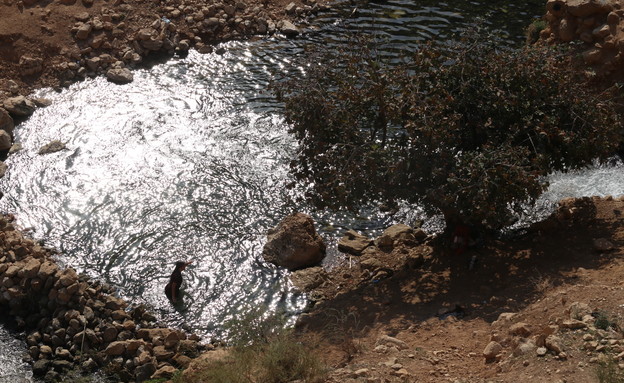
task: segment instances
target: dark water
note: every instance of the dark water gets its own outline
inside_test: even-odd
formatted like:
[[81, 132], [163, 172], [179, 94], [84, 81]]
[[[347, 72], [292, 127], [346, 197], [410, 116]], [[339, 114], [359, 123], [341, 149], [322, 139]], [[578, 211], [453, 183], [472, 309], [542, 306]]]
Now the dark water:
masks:
[[[9, 172], [0, 184], [5, 196], [0, 202], [0, 211], [16, 213], [20, 226], [32, 228], [34, 235], [62, 251], [57, 261], [118, 287], [120, 295], [132, 302], [148, 304], [167, 325], [183, 326], [207, 337], [228, 337], [223, 323], [259, 308], [296, 315], [306, 305], [306, 298], [293, 293], [285, 272], [266, 265], [261, 256], [266, 231], [293, 210], [308, 211], [308, 206], [296, 206], [290, 201], [298, 191], [285, 191], [289, 161], [296, 147], [281, 116], [281, 107], [265, 89], [273, 77], [312, 44], [338, 50], [352, 32], [374, 34], [388, 55], [415, 47], [424, 40], [455, 40], [464, 28], [479, 18], [509, 46], [522, 43], [524, 27], [543, 12], [544, 1], [513, 2], [469, 1], [396, 1], [380, 2], [341, 2], [334, 10], [311, 21], [302, 37], [291, 41], [280, 37], [225, 44], [227, 54], [191, 55], [135, 73], [135, 82], [118, 87], [101, 79], [88, 80], [59, 93], [43, 90], [39, 94], [53, 100], [53, 105], [38, 112], [15, 130], [24, 150], [8, 158]], [[359, 216], [316, 211], [315, 219], [331, 246], [345, 227], [372, 231], [390, 223], [390, 219], [376, 212], [364, 212]], [[172, 308], [162, 292], [175, 260], [194, 261], [186, 272], [186, 299], [182, 308]], [[18, 357], [23, 345], [0, 333], [0, 382], [13, 374], [30, 379]], [[66, 142], [68, 150], [44, 156], [36, 155], [39, 148], [54, 139]], [[328, 262], [340, 262], [339, 256], [332, 250]]]

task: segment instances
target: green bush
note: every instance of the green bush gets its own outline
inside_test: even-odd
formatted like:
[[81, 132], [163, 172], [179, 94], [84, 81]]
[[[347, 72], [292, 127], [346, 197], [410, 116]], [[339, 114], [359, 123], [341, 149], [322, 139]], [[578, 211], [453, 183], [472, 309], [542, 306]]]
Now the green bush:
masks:
[[567, 64], [568, 55], [552, 48], [532, 46], [517, 50], [499, 49], [483, 32], [473, 32], [470, 39], [455, 47], [426, 45], [410, 57], [390, 62], [379, 55], [372, 41], [356, 40], [341, 52], [308, 54], [297, 66], [305, 71], [290, 71], [275, 85], [276, 93], [285, 104], [287, 121], [299, 142], [299, 150], [291, 168], [296, 182], [306, 188], [305, 198], [321, 208], [355, 208], [372, 202], [392, 204], [398, 201], [420, 204], [430, 213], [443, 213], [447, 223], [458, 220], [486, 229], [500, 229], [528, 204], [532, 203], [548, 187], [544, 177], [552, 171], [574, 169], [611, 156], [621, 141], [621, 121], [609, 93], [594, 93]]

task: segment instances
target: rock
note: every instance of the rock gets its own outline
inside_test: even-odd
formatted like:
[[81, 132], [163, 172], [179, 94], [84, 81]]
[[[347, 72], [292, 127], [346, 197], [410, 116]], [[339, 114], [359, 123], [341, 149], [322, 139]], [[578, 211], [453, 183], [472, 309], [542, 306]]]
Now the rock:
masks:
[[569, 312], [570, 319], [576, 319], [580, 320], [581, 319], [585, 316], [587, 315], [591, 315], [592, 311], [593, 311], [588, 304], [579, 302], [574, 302], [568, 307], [567, 311]]
[[561, 327], [563, 328], [572, 329], [579, 329], [586, 328], [587, 324], [583, 321], [575, 319], [571, 319], [569, 320], [565, 320], [561, 323]]
[[543, 357], [544, 356], [547, 354], [548, 350], [546, 347], [540, 347], [536, 349], [536, 352], [537, 356]]
[[327, 274], [322, 267], [313, 267], [295, 271], [290, 275], [290, 279], [296, 289], [302, 292], [308, 292], [314, 289], [322, 284], [327, 278]]
[[268, 239], [263, 249], [263, 257], [268, 262], [291, 270], [295, 270], [316, 265], [320, 263], [325, 256], [326, 247], [321, 237], [316, 232], [312, 218], [306, 214], [300, 213], [296, 213], [287, 217], [268, 233]]
[[598, 238], [593, 241], [593, 245], [595, 250], [602, 253], [603, 252], [607, 252], [613, 250], [615, 247], [608, 239], [604, 238]]
[[174, 352], [171, 351], [166, 349], [165, 346], [155, 346], [153, 350], [153, 354], [157, 361], [161, 361], [169, 359], [174, 356]]
[[367, 257], [360, 261], [360, 266], [364, 269], [374, 271], [385, 267], [385, 264], [378, 259], [373, 257]]
[[39, 359], [34, 363], [32, 367], [33, 373], [36, 376], [41, 376], [45, 375], [48, 370], [49, 364], [50, 366], [50, 361], [46, 359]]
[[[411, 244], [416, 242], [416, 238], [414, 234], [414, 229], [407, 225], [401, 224], [397, 224], [391, 226], [384, 231], [381, 236], [377, 238], [376, 245], [381, 248], [392, 248], [401, 243], [406, 243]], [[419, 235], [424, 232], [420, 229]]]
[[167, 379], [172, 377], [173, 375], [177, 370], [175, 367], [171, 366], [163, 366], [154, 373], [151, 377], [151, 379], [159, 380], [160, 379]]
[[14, 122], [8, 111], [3, 108], [0, 108], [0, 130], [7, 132], [10, 136], [13, 132], [14, 128]]
[[299, 29], [291, 22], [288, 20], [282, 20], [279, 24], [279, 28], [280, 30], [286, 37], [291, 38], [298, 36], [300, 33]]
[[531, 340], [527, 340], [523, 342], [522, 342], [514, 349], [513, 354], [514, 356], [529, 355], [536, 351], [537, 345]]
[[509, 332], [513, 335], [521, 336], [524, 337], [528, 337], [531, 333], [529, 326], [529, 325], [523, 322], [520, 322], [515, 324], [510, 327]]
[[89, 23], [82, 23], [78, 28], [76, 31], [76, 38], [82, 40], [84, 40], [88, 38], [92, 30], [92, 25]]
[[4, 151], [8, 150], [12, 147], [12, 143], [11, 136], [6, 131], [2, 130], [0, 132], [0, 151]]
[[487, 359], [485, 360], [490, 360], [494, 359], [502, 352], [503, 348], [501, 344], [495, 341], [491, 341], [485, 348], [483, 352], [483, 356]]
[[558, 337], [554, 335], [550, 335], [546, 338], [545, 342], [545, 346], [547, 349], [552, 351], [557, 354], [561, 353], [563, 350], [561, 344], [561, 339]]
[[584, 0], [567, 0], [566, 4], [568, 13], [572, 15], [580, 18], [584, 18], [592, 15], [601, 13], [606, 14], [615, 9], [615, 7], [618, 3], [618, 0], [602, 0], [598, 1], [590, 0], [592, 1]]
[[386, 335], [382, 335], [377, 339], [376, 344], [377, 345], [385, 345], [392, 344], [390, 345], [395, 346], [400, 350], [404, 350], [409, 348], [405, 342], [396, 338]]
[[148, 380], [156, 371], [156, 367], [154, 363], [150, 362], [139, 366], [135, 369], [136, 381], [140, 382]]
[[55, 140], [41, 147], [38, 152], [39, 155], [42, 155], [54, 153], [66, 149], [66, 144], [58, 140]]
[[570, 20], [569, 20], [565, 18], [560, 21], [559, 28], [559, 38], [564, 42], [569, 42], [573, 40], [575, 36], [575, 29]]
[[20, 57], [19, 64], [20, 68], [20, 72], [23, 76], [27, 76], [36, 74], [40, 73], [43, 69], [43, 61], [41, 58], [28, 56], [24, 55], [24, 56]]
[[8, 111], [11, 115], [19, 117], [27, 117], [33, 114], [36, 108], [35, 103], [31, 100], [23, 96], [18, 96], [14, 97], [5, 99], [3, 105], [4, 109]]
[[113, 68], [106, 71], [106, 76], [108, 80], [114, 83], [120, 84], [124, 84], [129, 83], [133, 81], [133, 74], [129, 69], [125, 68]]
[[108, 345], [104, 351], [106, 355], [111, 356], [117, 356], [122, 355], [124, 354], [126, 350], [126, 346], [125, 341], [114, 341]]
[[338, 242], [338, 250], [347, 253], [355, 255], [360, 255], [364, 249], [373, 244], [373, 240], [353, 230], [348, 230], [344, 235]]

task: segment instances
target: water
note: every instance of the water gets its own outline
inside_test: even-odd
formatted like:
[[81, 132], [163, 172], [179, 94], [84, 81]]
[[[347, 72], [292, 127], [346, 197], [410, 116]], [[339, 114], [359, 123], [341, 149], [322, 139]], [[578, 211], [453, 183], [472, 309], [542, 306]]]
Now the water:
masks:
[[[265, 89], [275, 73], [286, 68], [292, 59], [313, 44], [337, 50], [351, 32], [374, 33], [387, 55], [395, 55], [398, 49], [411, 49], [427, 39], [452, 40], [480, 15], [508, 45], [523, 42], [523, 30], [535, 16], [543, 14], [543, 1], [515, 2], [457, 1], [451, 2], [397, 0], [381, 3], [355, 1], [342, 3], [333, 11], [314, 20], [298, 40], [275, 38], [226, 44], [226, 55], [190, 53], [186, 59], [174, 59], [148, 70], [136, 71], [134, 83], [118, 86], [99, 79], [85, 81], [59, 93], [44, 90], [39, 94], [53, 100], [53, 106], [39, 110], [15, 132], [24, 149], [8, 159], [9, 171], [0, 184], [5, 196], [0, 202], [0, 211], [15, 212], [22, 227], [32, 228], [34, 236], [61, 250], [58, 262], [115, 285], [122, 296], [132, 302], [149, 304], [167, 325], [184, 326], [206, 337], [228, 337], [225, 323], [259, 307], [295, 315], [306, 305], [305, 297], [294, 294], [282, 271], [264, 264], [261, 253], [266, 231], [293, 210], [308, 211], [308, 207], [295, 205], [286, 189], [288, 163], [296, 146], [281, 117], [281, 107]], [[346, 227], [372, 231], [391, 223], [387, 217], [375, 212], [362, 212], [361, 217], [321, 211], [314, 216], [329, 242]], [[172, 308], [162, 292], [175, 260], [191, 260], [194, 264], [185, 271], [186, 295], [183, 307]], [[66, 142], [68, 150], [43, 156], [36, 154], [39, 148], [54, 139]], [[0, 371], [3, 376], [13, 369], [30, 379], [17, 358]], [[12, 341], [2, 335], [0, 358], [15, 357], [4, 351]]]

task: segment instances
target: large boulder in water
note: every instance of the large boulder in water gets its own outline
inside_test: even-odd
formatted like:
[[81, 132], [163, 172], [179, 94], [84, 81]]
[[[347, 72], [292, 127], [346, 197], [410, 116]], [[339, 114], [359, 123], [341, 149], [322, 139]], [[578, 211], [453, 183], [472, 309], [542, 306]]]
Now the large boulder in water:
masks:
[[263, 257], [268, 262], [291, 270], [295, 270], [313, 266], [319, 264], [325, 256], [326, 246], [322, 239], [315, 230], [314, 223], [311, 217], [302, 213], [295, 213], [287, 217], [274, 228], [268, 232], [268, 239], [263, 250]]

